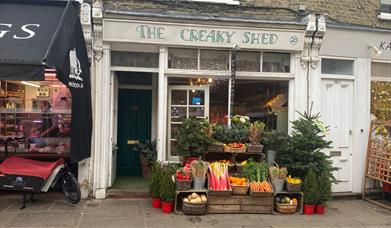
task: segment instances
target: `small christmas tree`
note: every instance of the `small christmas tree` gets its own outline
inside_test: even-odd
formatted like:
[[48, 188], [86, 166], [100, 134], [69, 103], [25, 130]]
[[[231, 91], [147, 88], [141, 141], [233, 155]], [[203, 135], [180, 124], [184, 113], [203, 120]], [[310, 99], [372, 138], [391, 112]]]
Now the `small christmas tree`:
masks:
[[319, 195], [318, 204], [324, 204], [331, 199], [332, 195], [332, 193], [331, 189], [332, 183], [327, 172], [328, 171], [323, 171], [320, 176], [319, 178], [318, 191]]
[[314, 205], [318, 203], [319, 202], [319, 198], [318, 189], [319, 191], [316, 174], [314, 170], [315, 169], [310, 168], [309, 171], [306, 176], [303, 183], [304, 201], [304, 203], [310, 205]]
[[277, 160], [280, 165], [287, 167], [290, 175], [302, 178], [307, 174], [310, 168], [313, 168], [318, 177], [325, 170], [328, 174], [330, 179], [334, 180], [332, 174], [333, 168], [328, 156], [322, 152], [323, 149], [330, 148], [331, 141], [327, 141], [325, 138], [325, 133], [327, 129], [319, 120], [320, 116], [319, 114], [312, 114], [304, 112], [299, 119], [292, 122], [293, 131], [289, 140], [286, 144], [288, 144], [285, 150], [278, 151]]
[[154, 162], [152, 166], [150, 177], [149, 186], [149, 191], [152, 197], [155, 198], [160, 198], [160, 187], [161, 183], [162, 171], [161, 164], [158, 162]]

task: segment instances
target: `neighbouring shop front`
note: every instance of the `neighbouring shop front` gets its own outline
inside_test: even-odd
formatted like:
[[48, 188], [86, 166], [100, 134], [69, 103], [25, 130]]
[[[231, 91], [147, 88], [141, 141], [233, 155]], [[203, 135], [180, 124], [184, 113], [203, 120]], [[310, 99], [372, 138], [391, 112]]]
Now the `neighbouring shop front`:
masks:
[[[90, 70], [87, 52], [79, 17], [80, 6], [78, 2], [70, 1], [1, 1], [0, 6], [0, 139], [0, 160], [13, 156], [19, 156], [27, 158], [50, 161], [64, 158], [72, 163], [76, 163], [89, 157], [91, 152], [92, 114], [91, 107]], [[77, 172], [77, 164], [74, 171]]]

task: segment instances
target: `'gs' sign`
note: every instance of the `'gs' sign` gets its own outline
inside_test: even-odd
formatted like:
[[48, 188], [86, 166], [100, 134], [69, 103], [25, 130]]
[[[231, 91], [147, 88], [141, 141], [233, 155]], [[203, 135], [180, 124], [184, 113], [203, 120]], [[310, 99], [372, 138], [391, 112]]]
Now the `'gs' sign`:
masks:
[[35, 36], [36, 33], [35, 33], [34, 29], [36, 29], [40, 27], [40, 24], [26, 24], [20, 27], [20, 29], [17, 33], [14, 31], [13, 30], [13, 24], [1, 23], [0, 24], [0, 39], [10, 35], [14, 39], [29, 39]]

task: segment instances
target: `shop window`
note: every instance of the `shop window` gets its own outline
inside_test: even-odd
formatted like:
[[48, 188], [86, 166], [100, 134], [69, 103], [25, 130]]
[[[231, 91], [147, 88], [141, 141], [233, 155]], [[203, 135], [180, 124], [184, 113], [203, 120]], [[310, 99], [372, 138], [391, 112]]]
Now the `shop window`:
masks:
[[260, 72], [260, 53], [258, 52], [237, 52], [236, 55], [236, 70], [239, 71], [256, 72]]
[[[62, 156], [69, 156], [70, 144], [71, 108], [72, 100], [68, 88], [57, 80], [52, 81], [0, 81], [0, 153], [8, 152], [8, 156], [15, 155], [28, 155], [40, 153], [44, 157], [48, 154], [56, 154]], [[19, 139], [13, 143], [6, 143], [7, 139]]]
[[380, 8], [380, 12], [383, 13], [387, 13], [391, 14], [391, 0], [381, 0]]
[[169, 49], [168, 54], [168, 68], [175, 69], [194, 69], [194, 70], [198, 69], [198, 50], [196, 49]]
[[275, 81], [241, 80], [236, 80], [235, 84], [234, 115], [240, 115], [249, 116], [252, 121], [258, 120], [264, 122], [268, 129], [275, 129], [279, 131], [288, 132], [288, 81]]
[[229, 52], [227, 51], [213, 50], [200, 50], [200, 69], [203, 70], [227, 71], [229, 70]]
[[354, 60], [331, 59], [326, 58], [322, 58], [321, 71], [322, 74], [328, 74], [347, 75], [353, 75], [354, 73]]
[[265, 52], [264, 54], [263, 52], [262, 71], [265, 72], [276, 72], [289, 73], [290, 71], [290, 54], [288, 53], [279, 53]]
[[372, 62], [371, 67], [372, 82], [371, 83], [371, 112], [377, 119], [387, 121], [391, 121], [391, 63], [384, 63]]
[[111, 65], [114, 66], [137, 67], [148, 68], [158, 68], [159, 57], [159, 53], [134, 52], [112, 51], [111, 56]]
[[118, 79], [118, 83], [122, 85], [144, 85], [151, 86], [152, 84], [152, 79], [153, 75], [152, 73], [142, 72], [123, 72], [119, 71], [115, 73]]

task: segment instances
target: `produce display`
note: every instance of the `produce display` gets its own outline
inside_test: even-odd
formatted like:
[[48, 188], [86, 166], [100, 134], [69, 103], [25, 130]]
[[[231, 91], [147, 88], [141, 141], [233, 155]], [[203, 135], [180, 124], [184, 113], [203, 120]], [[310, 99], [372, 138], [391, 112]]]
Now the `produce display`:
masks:
[[272, 179], [286, 179], [288, 172], [286, 168], [287, 167], [279, 167], [276, 163], [276, 166], [274, 166], [270, 167], [270, 174]]
[[245, 150], [246, 149], [246, 145], [242, 143], [231, 143], [227, 144], [224, 144], [224, 148], [225, 150], [228, 149], [241, 149]]
[[213, 162], [209, 164], [208, 180], [209, 178], [209, 188], [212, 190], [231, 190], [228, 173], [228, 165], [227, 163]]
[[297, 198], [292, 198], [288, 196], [276, 196], [275, 198], [275, 202], [278, 203], [284, 204], [297, 205], [298, 203], [298, 202]]
[[176, 180], [182, 181], [186, 181], [186, 180], [188, 181], [192, 179], [191, 176], [191, 171], [190, 164], [188, 163], [186, 163], [184, 167], [177, 170], [175, 176]]
[[193, 193], [189, 195], [188, 196], [183, 198], [183, 202], [186, 203], [196, 204], [205, 203], [207, 202], [207, 198], [205, 194], [202, 194], [200, 195], [196, 193]]
[[193, 160], [190, 165], [191, 173], [193, 177], [205, 177], [207, 172], [209, 163], [204, 161]]
[[262, 163], [256, 162], [251, 159], [250, 158], [244, 166], [243, 165], [242, 176], [248, 179], [250, 183], [251, 182], [262, 182], [267, 180], [268, 172], [268, 167], [266, 163]]
[[230, 176], [229, 179], [231, 184], [234, 185], [243, 186], [248, 185], [246, 178], [240, 177], [234, 177]]
[[286, 182], [291, 184], [295, 184], [298, 185], [302, 183], [301, 179], [299, 178], [292, 178], [290, 174], [286, 179]]
[[273, 190], [271, 184], [267, 181], [264, 181], [260, 182], [252, 182], [250, 183], [250, 187], [251, 191], [256, 192], [273, 192]]

